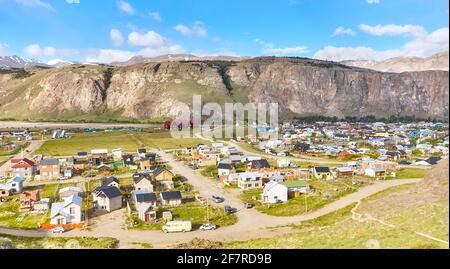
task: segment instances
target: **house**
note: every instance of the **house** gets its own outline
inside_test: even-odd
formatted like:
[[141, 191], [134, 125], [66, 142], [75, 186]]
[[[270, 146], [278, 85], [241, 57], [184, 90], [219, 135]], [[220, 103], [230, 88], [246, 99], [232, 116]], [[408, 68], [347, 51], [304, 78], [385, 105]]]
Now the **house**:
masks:
[[76, 156], [75, 155], [75, 159], [84, 160], [88, 160], [88, 153], [86, 152], [78, 152]]
[[286, 202], [288, 199], [288, 189], [284, 184], [276, 182], [277, 181], [269, 181], [265, 186], [261, 195], [261, 202], [264, 203], [271, 203]]
[[107, 160], [108, 154], [108, 150], [106, 149], [94, 149], [92, 150], [91, 151], [91, 159], [92, 163], [96, 165], [100, 165], [102, 163]]
[[122, 195], [120, 191], [117, 187], [113, 186], [100, 186], [95, 189], [93, 193], [93, 199], [94, 207], [98, 209], [108, 211], [106, 212], [111, 212], [115, 210], [122, 208]]
[[170, 192], [161, 192], [160, 194], [160, 198], [162, 205], [167, 206], [177, 206], [181, 204], [182, 202], [182, 196], [180, 191], [172, 191]]
[[162, 190], [174, 189], [173, 177], [173, 173], [163, 166], [159, 166], [161, 167], [158, 167], [152, 171], [154, 178], [155, 181], [157, 185]]
[[140, 170], [147, 171], [149, 171], [154, 163], [155, 159], [151, 158], [150, 158], [146, 156], [146, 157], [140, 159]]
[[349, 167], [339, 167], [336, 169], [337, 173], [337, 177], [339, 178], [352, 177], [353, 175], [353, 168]]
[[22, 192], [23, 186], [23, 179], [19, 176], [15, 176], [7, 182], [7, 185], [11, 194], [18, 194]]
[[231, 173], [227, 176], [222, 178], [223, 183], [228, 186], [237, 186], [238, 182], [239, 175], [236, 173]]
[[72, 168], [73, 170], [80, 171], [84, 170], [87, 165], [88, 165], [88, 161], [85, 159], [83, 159], [75, 158], [74, 161]]
[[119, 188], [120, 186], [120, 181], [116, 177], [112, 176], [105, 178], [102, 182], [101, 186], [110, 187], [114, 187]]
[[19, 200], [20, 202], [19, 211], [22, 212], [32, 211], [35, 203], [40, 200], [40, 198], [39, 191], [37, 190], [35, 191], [25, 191], [20, 194]]
[[15, 176], [19, 176], [26, 179], [30, 178], [35, 175], [37, 170], [36, 165], [33, 161], [27, 158], [22, 158], [24, 159], [12, 159], [11, 161], [11, 165], [12, 175]]
[[305, 143], [296, 143], [296, 145], [294, 147], [295, 150], [299, 152], [303, 153], [307, 152], [310, 148], [310, 145]]
[[158, 202], [156, 194], [152, 192], [142, 191], [135, 191], [132, 193], [132, 197], [134, 202], [136, 206], [136, 208], [141, 204], [148, 204], [152, 207], [154, 208], [157, 207], [157, 202]]
[[234, 164], [224, 163], [219, 163], [217, 167], [218, 170], [218, 174], [219, 178], [226, 177], [230, 174], [236, 172], [236, 169]]
[[439, 157], [431, 157], [425, 160], [425, 161], [431, 165], [435, 165], [443, 158]]
[[47, 180], [56, 179], [60, 177], [60, 165], [59, 160], [53, 159], [48, 159], [46, 160], [42, 160], [40, 164], [40, 179], [43, 180]]
[[122, 160], [122, 149], [120, 148], [116, 148], [118, 149], [112, 149], [112, 156], [114, 161]]
[[314, 167], [313, 170], [313, 176], [317, 179], [331, 180], [332, 178], [332, 174], [329, 168], [330, 167]]
[[150, 174], [146, 173], [136, 173], [133, 175], [134, 189], [137, 191], [143, 191], [152, 192], [154, 191], [154, 187], [152, 183], [152, 179]]
[[137, 153], [140, 158], [144, 158], [147, 152], [148, 151], [144, 148], [140, 148], [142, 149], [138, 149], [137, 152]]
[[305, 194], [309, 192], [310, 190], [310, 188], [307, 183], [306, 180], [289, 180], [282, 183], [287, 187], [288, 191], [288, 197], [291, 198], [295, 198], [297, 197], [301, 194]]
[[244, 189], [242, 190], [254, 189], [263, 187], [263, 183], [262, 178], [260, 174], [256, 172], [244, 172], [242, 173], [238, 173], [238, 181], [237, 183], [239, 188]]
[[65, 167], [64, 170], [64, 177], [71, 178], [73, 175], [73, 169], [70, 167]]
[[57, 225], [61, 225], [79, 223], [81, 222], [82, 216], [81, 212], [82, 198], [76, 195], [71, 195], [73, 196], [66, 197], [63, 202], [53, 203], [51, 207], [50, 220], [50, 224]]
[[71, 196], [79, 196], [82, 192], [81, 188], [73, 186], [69, 186], [64, 188], [63, 188], [59, 190], [59, 195], [60, 199], [64, 199]]
[[[10, 195], [10, 193], [8, 185], [4, 184], [0, 184], [0, 198], [2, 197], [6, 197]], [[1, 202], [1, 198], [0, 200]]]
[[50, 198], [43, 198], [38, 201], [34, 202], [33, 209], [32, 209], [34, 212], [43, 213], [47, 212], [49, 209], [50, 202]]
[[114, 167], [112, 165], [106, 164], [101, 164], [96, 167], [99, 172], [102, 173], [108, 174], [109, 173], [112, 171], [113, 171]]
[[280, 168], [286, 168], [290, 167], [291, 163], [289, 159], [277, 159], [277, 167]]
[[254, 160], [249, 162], [248, 164], [248, 168], [254, 170], [269, 169], [271, 168], [270, 165], [266, 159], [263, 159], [259, 160]]
[[154, 209], [151, 204], [147, 203], [140, 203], [136, 208], [137, 212], [138, 210], [138, 215], [139, 219], [145, 222], [149, 222], [157, 219], [157, 213]]
[[364, 173], [366, 177], [367, 176], [375, 178], [384, 178], [386, 175], [386, 170], [383, 168], [367, 168]]
[[137, 166], [132, 155], [123, 155], [123, 162], [125, 167], [132, 169], [137, 169]]

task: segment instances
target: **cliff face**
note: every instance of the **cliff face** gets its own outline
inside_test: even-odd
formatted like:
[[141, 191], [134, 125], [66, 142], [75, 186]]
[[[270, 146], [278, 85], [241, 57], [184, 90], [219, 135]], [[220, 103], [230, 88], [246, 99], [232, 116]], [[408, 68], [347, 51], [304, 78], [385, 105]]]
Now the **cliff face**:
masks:
[[447, 71], [432, 71], [399, 73], [383, 73], [365, 69], [354, 68], [334, 63], [305, 59], [277, 58], [257, 58], [238, 62], [169, 62], [141, 64], [127, 67], [73, 66], [36, 72], [25, 77], [18, 78], [7, 74], [0, 75], [0, 118], [42, 119], [57, 115], [79, 115], [92, 114], [94, 118], [115, 110], [114, 117], [137, 119], [144, 119], [173, 116], [184, 101], [189, 104], [193, 94], [200, 94], [205, 102], [277, 102], [282, 112], [301, 114], [317, 114], [342, 117], [348, 115], [375, 115], [379, 116], [398, 115], [413, 115], [441, 117], [448, 117], [449, 80]]

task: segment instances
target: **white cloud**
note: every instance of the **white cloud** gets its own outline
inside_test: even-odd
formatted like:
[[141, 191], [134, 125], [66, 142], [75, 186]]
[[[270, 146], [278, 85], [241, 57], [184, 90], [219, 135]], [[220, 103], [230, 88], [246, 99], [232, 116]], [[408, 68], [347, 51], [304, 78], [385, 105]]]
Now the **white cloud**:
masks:
[[262, 46], [263, 46], [262, 52], [265, 54], [279, 55], [283, 55], [302, 54], [308, 52], [308, 50], [306, 46], [285, 47], [286, 48], [277, 48], [271, 43], [266, 42], [259, 38], [257, 38], [252, 41], [254, 42]]
[[396, 36], [422, 36], [427, 34], [427, 32], [423, 26], [413, 25], [394, 25], [396, 24], [382, 25], [371, 26], [364, 24], [360, 24], [358, 27], [364, 32], [376, 36], [381, 36], [385, 35]]
[[4, 43], [0, 43], [0, 56], [2, 56], [7, 55], [9, 50], [9, 46], [8, 45]]
[[136, 54], [135, 52], [119, 50], [105, 49], [97, 49], [95, 50], [91, 50], [87, 52], [86, 59], [87, 62], [104, 63], [120, 62], [127, 61], [131, 58], [137, 55]]
[[415, 37], [400, 48], [399, 49], [385, 50], [376, 50], [372, 48], [363, 46], [357, 47], [343, 47], [327, 46], [315, 53], [314, 58], [333, 61], [354, 60], [383, 60], [395, 57], [406, 56], [427, 57], [439, 52], [444, 51], [449, 49], [449, 28], [441, 28], [431, 33], [421, 36]]
[[380, 2], [380, 0], [367, 0], [365, 1], [369, 4], [379, 4]]
[[127, 2], [120, 0], [116, 2], [118, 3], [117, 4], [119, 8], [119, 9], [126, 13], [130, 15], [132, 15], [136, 14], [136, 12], [132, 6], [132, 5]]
[[110, 37], [113, 43], [116, 47], [119, 47], [123, 45], [124, 39], [124, 38], [120, 30], [116, 29], [112, 29], [110, 32]]
[[65, 1], [69, 4], [79, 4], [80, 2], [80, 0], [67, 0]]
[[215, 56], [226, 56], [239, 57], [238, 54], [226, 48], [221, 48], [214, 52], [210, 52], [200, 49], [197, 50], [192, 53], [193, 54], [196, 56], [200, 57]]
[[262, 52], [276, 55], [283, 55], [298, 54], [302, 54], [308, 52], [308, 50], [306, 46], [297, 46], [295, 47], [277, 48], [264, 48]]
[[160, 22], [162, 21], [162, 18], [160, 14], [158, 13], [160, 12], [149, 12], [148, 15], [154, 20]]
[[182, 24], [178, 24], [173, 28], [184, 36], [190, 37], [194, 36], [201, 37], [206, 37], [208, 33], [208, 32], [203, 22], [199, 21], [195, 21], [191, 28]]
[[75, 57], [79, 55], [79, 51], [77, 49], [57, 48], [49, 46], [45, 47], [43, 47], [37, 44], [32, 44], [24, 48], [25, 53], [29, 55], [30, 56], [36, 57], [55, 58], [55, 57], [66, 58]]
[[40, 0], [16, 0], [16, 3], [23, 6], [30, 7], [37, 7], [44, 8], [50, 10], [55, 11], [55, 10], [51, 4]]
[[150, 31], [144, 34], [141, 34], [137, 32], [133, 31], [128, 36], [128, 43], [133, 46], [144, 47], [159, 47], [164, 46], [166, 43], [166, 39], [156, 32], [152, 31]]
[[177, 45], [168, 45], [170, 46], [158, 47], [154, 48], [150, 47], [143, 48], [142, 50], [136, 52], [134, 51], [116, 50], [106, 49], [102, 49], [90, 50], [87, 52], [86, 59], [87, 62], [105, 63], [120, 62], [128, 61], [130, 59], [135, 56], [153, 57], [166, 54], [173, 54], [184, 53], [185, 51], [181, 46]]
[[352, 30], [353, 29], [347, 28], [347, 29], [341, 26], [337, 28], [336, 29], [332, 35], [334, 38], [334, 36], [345, 35], [355, 36], [356, 34], [357, 33]]

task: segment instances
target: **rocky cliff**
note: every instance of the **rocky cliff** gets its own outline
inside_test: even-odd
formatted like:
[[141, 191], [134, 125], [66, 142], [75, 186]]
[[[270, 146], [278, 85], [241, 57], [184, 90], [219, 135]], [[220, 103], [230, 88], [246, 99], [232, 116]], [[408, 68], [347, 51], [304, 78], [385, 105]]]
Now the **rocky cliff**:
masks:
[[245, 60], [237, 62], [229, 61], [191, 61], [148, 63], [124, 67], [73, 65], [57, 69], [30, 71], [26, 73], [0, 73], [0, 118], [44, 120], [54, 119], [77, 120], [106, 120], [149, 119], [164, 118], [174, 114], [182, 103], [191, 104], [193, 94], [200, 94], [205, 102], [277, 102], [283, 114], [296, 115], [307, 115], [316, 114], [342, 117], [349, 115], [357, 116], [366, 115], [386, 116], [391, 115], [408, 115], [442, 117], [448, 118], [449, 79], [447, 71], [433, 71], [397, 73], [385, 73], [323, 61], [299, 58], [285, 58], [266, 57]]

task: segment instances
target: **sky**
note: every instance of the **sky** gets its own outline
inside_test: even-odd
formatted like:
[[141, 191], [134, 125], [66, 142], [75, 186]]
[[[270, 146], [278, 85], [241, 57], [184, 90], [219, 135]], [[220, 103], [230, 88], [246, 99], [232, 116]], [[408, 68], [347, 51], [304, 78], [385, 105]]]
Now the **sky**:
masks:
[[425, 57], [449, 49], [449, 9], [447, 0], [0, 0], [0, 56], [15, 55], [51, 64], [60, 61], [100, 62], [105, 63], [125, 61], [134, 56], [151, 57], [166, 54], [188, 53], [200, 56], [225, 55], [230, 56], [298, 56], [336, 61], [351, 60], [380, 60], [401, 56], [414, 56]]

